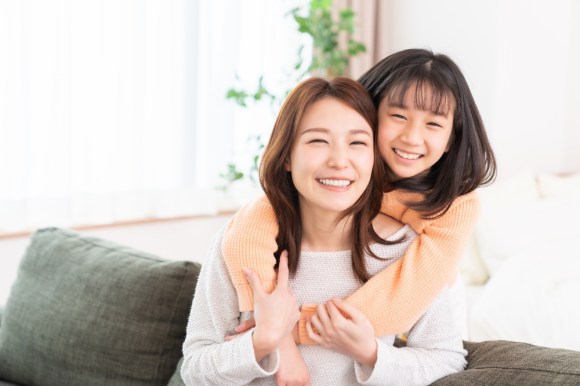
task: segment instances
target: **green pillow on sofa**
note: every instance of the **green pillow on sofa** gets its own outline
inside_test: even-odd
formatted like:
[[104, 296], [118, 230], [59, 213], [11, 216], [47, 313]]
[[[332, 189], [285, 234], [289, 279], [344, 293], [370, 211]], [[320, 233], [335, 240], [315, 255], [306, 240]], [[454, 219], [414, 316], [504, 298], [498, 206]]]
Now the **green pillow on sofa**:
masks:
[[55, 228], [36, 231], [21, 262], [17, 278], [5, 307], [0, 332], [0, 379], [26, 385], [167, 385], [180, 357], [188, 316], [200, 266], [194, 262], [164, 260], [148, 254], [110, 242]]
[[432, 384], [437, 386], [490, 385], [496, 386], [521, 385], [552, 385], [565, 386], [580, 385], [580, 352], [568, 350], [547, 348], [524, 343], [498, 340], [499, 341], [471, 342], [464, 342], [464, 346], [468, 353], [467, 359], [468, 363], [466, 370], [445, 377]]

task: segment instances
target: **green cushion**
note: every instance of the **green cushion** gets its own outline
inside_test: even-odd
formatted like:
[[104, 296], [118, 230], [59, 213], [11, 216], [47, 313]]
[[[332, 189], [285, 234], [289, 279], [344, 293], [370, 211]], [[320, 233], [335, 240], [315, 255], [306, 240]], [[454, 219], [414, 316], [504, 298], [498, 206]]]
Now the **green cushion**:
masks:
[[41, 386], [90, 385], [166, 385], [176, 368], [181, 352], [188, 316], [200, 266], [196, 263], [169, 261], [129, 248], [95, 238], [85, 237], [63, 229], [50, 228], [36, 231], [21, 262], [17, 278], [5, 307], [0, 337], [0, 378], [15, 383]]
[[466, 370], [443, 378], [432, 384], [437, 386], [490, 385], [499, 386], [508, 385], [580, 385], [580, 352], [560, 349], [552, 349], [523, 343], [504, 341], [488, 341], [479, 343], [465, 342], [464, 346], [468, 352], [468, 365]]

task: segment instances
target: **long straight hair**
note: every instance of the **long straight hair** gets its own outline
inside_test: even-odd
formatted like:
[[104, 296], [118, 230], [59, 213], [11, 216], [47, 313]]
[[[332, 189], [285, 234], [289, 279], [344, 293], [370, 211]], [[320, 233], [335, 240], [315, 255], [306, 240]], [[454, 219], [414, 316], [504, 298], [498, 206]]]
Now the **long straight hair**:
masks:
[[285, 165], [290, 159], [290, 155], [301, 120], [309, 108], [316, 102], [324, 98], [333, 98], [352, 108], [366, 120], [372, 129], [373, 133], [374, 166], [369, 184], [357, 201], [343, 213], [341, 218], [352, 215], [352, 263], [355, 274], [364, 283], [369, 279], [364, 260], [365, 252], [376, 258], [378, 258], [370, 249], [371, 242], [387, 243], [376, 234], [371, 223], [380, 210], [385, 178], [385, 170], [377, 146], [377, 113], [372, 100], [364, 88], [356, 81], [348, 78], [340, 77], [330, 81], [320, 78], [311, 78], [300, 83], [287, 97], [278, 115], [260, 165], [260, 183], [273, 208], [277, 219], [279, 232], [277, 238], [278, 250], [275, 254], [277, 269], [280, 253], [284, 250], [288, 250], [288, 264], [291, 275], [295, 274], [298, 266], [302, 235], [302, 226], [299, 205], [298, 192], [293, 183], [291, 173], [286, 170]]
[[447, 56], [422, 49], [410, 49], [397, 52], [385, 58], [360, 77], [359, 81], [369, 92], [377, 108], [384, 99], [390, 103], [401, 104], [410, 89], [415, 88], [415, 106], [421, 109], [446, 113], [453, 108], [453, 124], [449, 149], [427, 172], [412, 177], [391, 182], [391, 188], [398, 188], [423, 194], [423, 201], [407, 203], [409, 207], [422, 212], [423, 216], [435, 218], [444, 214], [456, 198], [494, 180], [497, 168], [495, 157], [487, 136], [480, 114], [468, 85], [458, 66]]

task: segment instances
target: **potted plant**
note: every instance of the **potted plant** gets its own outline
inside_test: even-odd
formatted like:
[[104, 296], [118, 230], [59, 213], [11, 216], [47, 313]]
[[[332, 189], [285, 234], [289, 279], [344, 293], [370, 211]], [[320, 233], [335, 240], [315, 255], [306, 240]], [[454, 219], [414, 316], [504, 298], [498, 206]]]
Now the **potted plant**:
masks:
[[[294, 65], [288, 80], [289, 88], [283, 93], [278, 95], [270, 91], [265, 84], [263, 76], [259, 77], [255, 90], [251, 91], [233, 88], [228, 90], [226, 97], [245, 109], [254, 103], [269, 102], [271, 106], [278, 108], [292, 87], [309, 75], [324, 77], [329, 79], [346, 74], [350, 58], [366, 51], [363, 44], [352, 39], [355, 27], [355, 13], [350, 7], [339, 10], [337, 19], [332, 14], [332, 0], [310, 0], [308, 9], [294, 8], [287, 13], [295, 21], [298, 33], [308, 34], [312, 41], [312, 52], [304, 53], [304, 45], [298, 49], [298, 60]], [[221, 184], [219, 188], [224, 191], [229, 190], [236, 182], [247, 180], [257, 185], [258, 179], [257, 174], [260, 157], [264, 144], [261, 136], [252, 136], [247, 140], [251, 146], [250, 152], [252, 159], [249, 167], [243, 170], [235, 163], [229, 163], [224, 172], [220, 173]], [[308, 65], [305, 59], [306, 55], [312, 55]]]

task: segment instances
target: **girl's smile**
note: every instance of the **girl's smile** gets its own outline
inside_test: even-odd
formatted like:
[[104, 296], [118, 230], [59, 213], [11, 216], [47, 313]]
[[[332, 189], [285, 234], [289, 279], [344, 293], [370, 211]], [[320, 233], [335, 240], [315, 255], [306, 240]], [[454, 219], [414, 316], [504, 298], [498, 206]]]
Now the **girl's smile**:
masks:
[[[448, 151], [453, 125], [453, 108], [449, 108], [446, 113], [424, 110], [422, 108], [430, 108], [429, 104], [424, 103], [421, 109], [416, 106], [416, 87], [412, 86], [407, 92], [402, 103], [396, 103], [385, 97], [379, 106], [379, 130], [378, 143], [381, 155], [396, 179], [409, 178], [422, 173], [429, 169]], [[431, 89], [425, 88], [419, 95], [429, 101], [432, 97]]]

